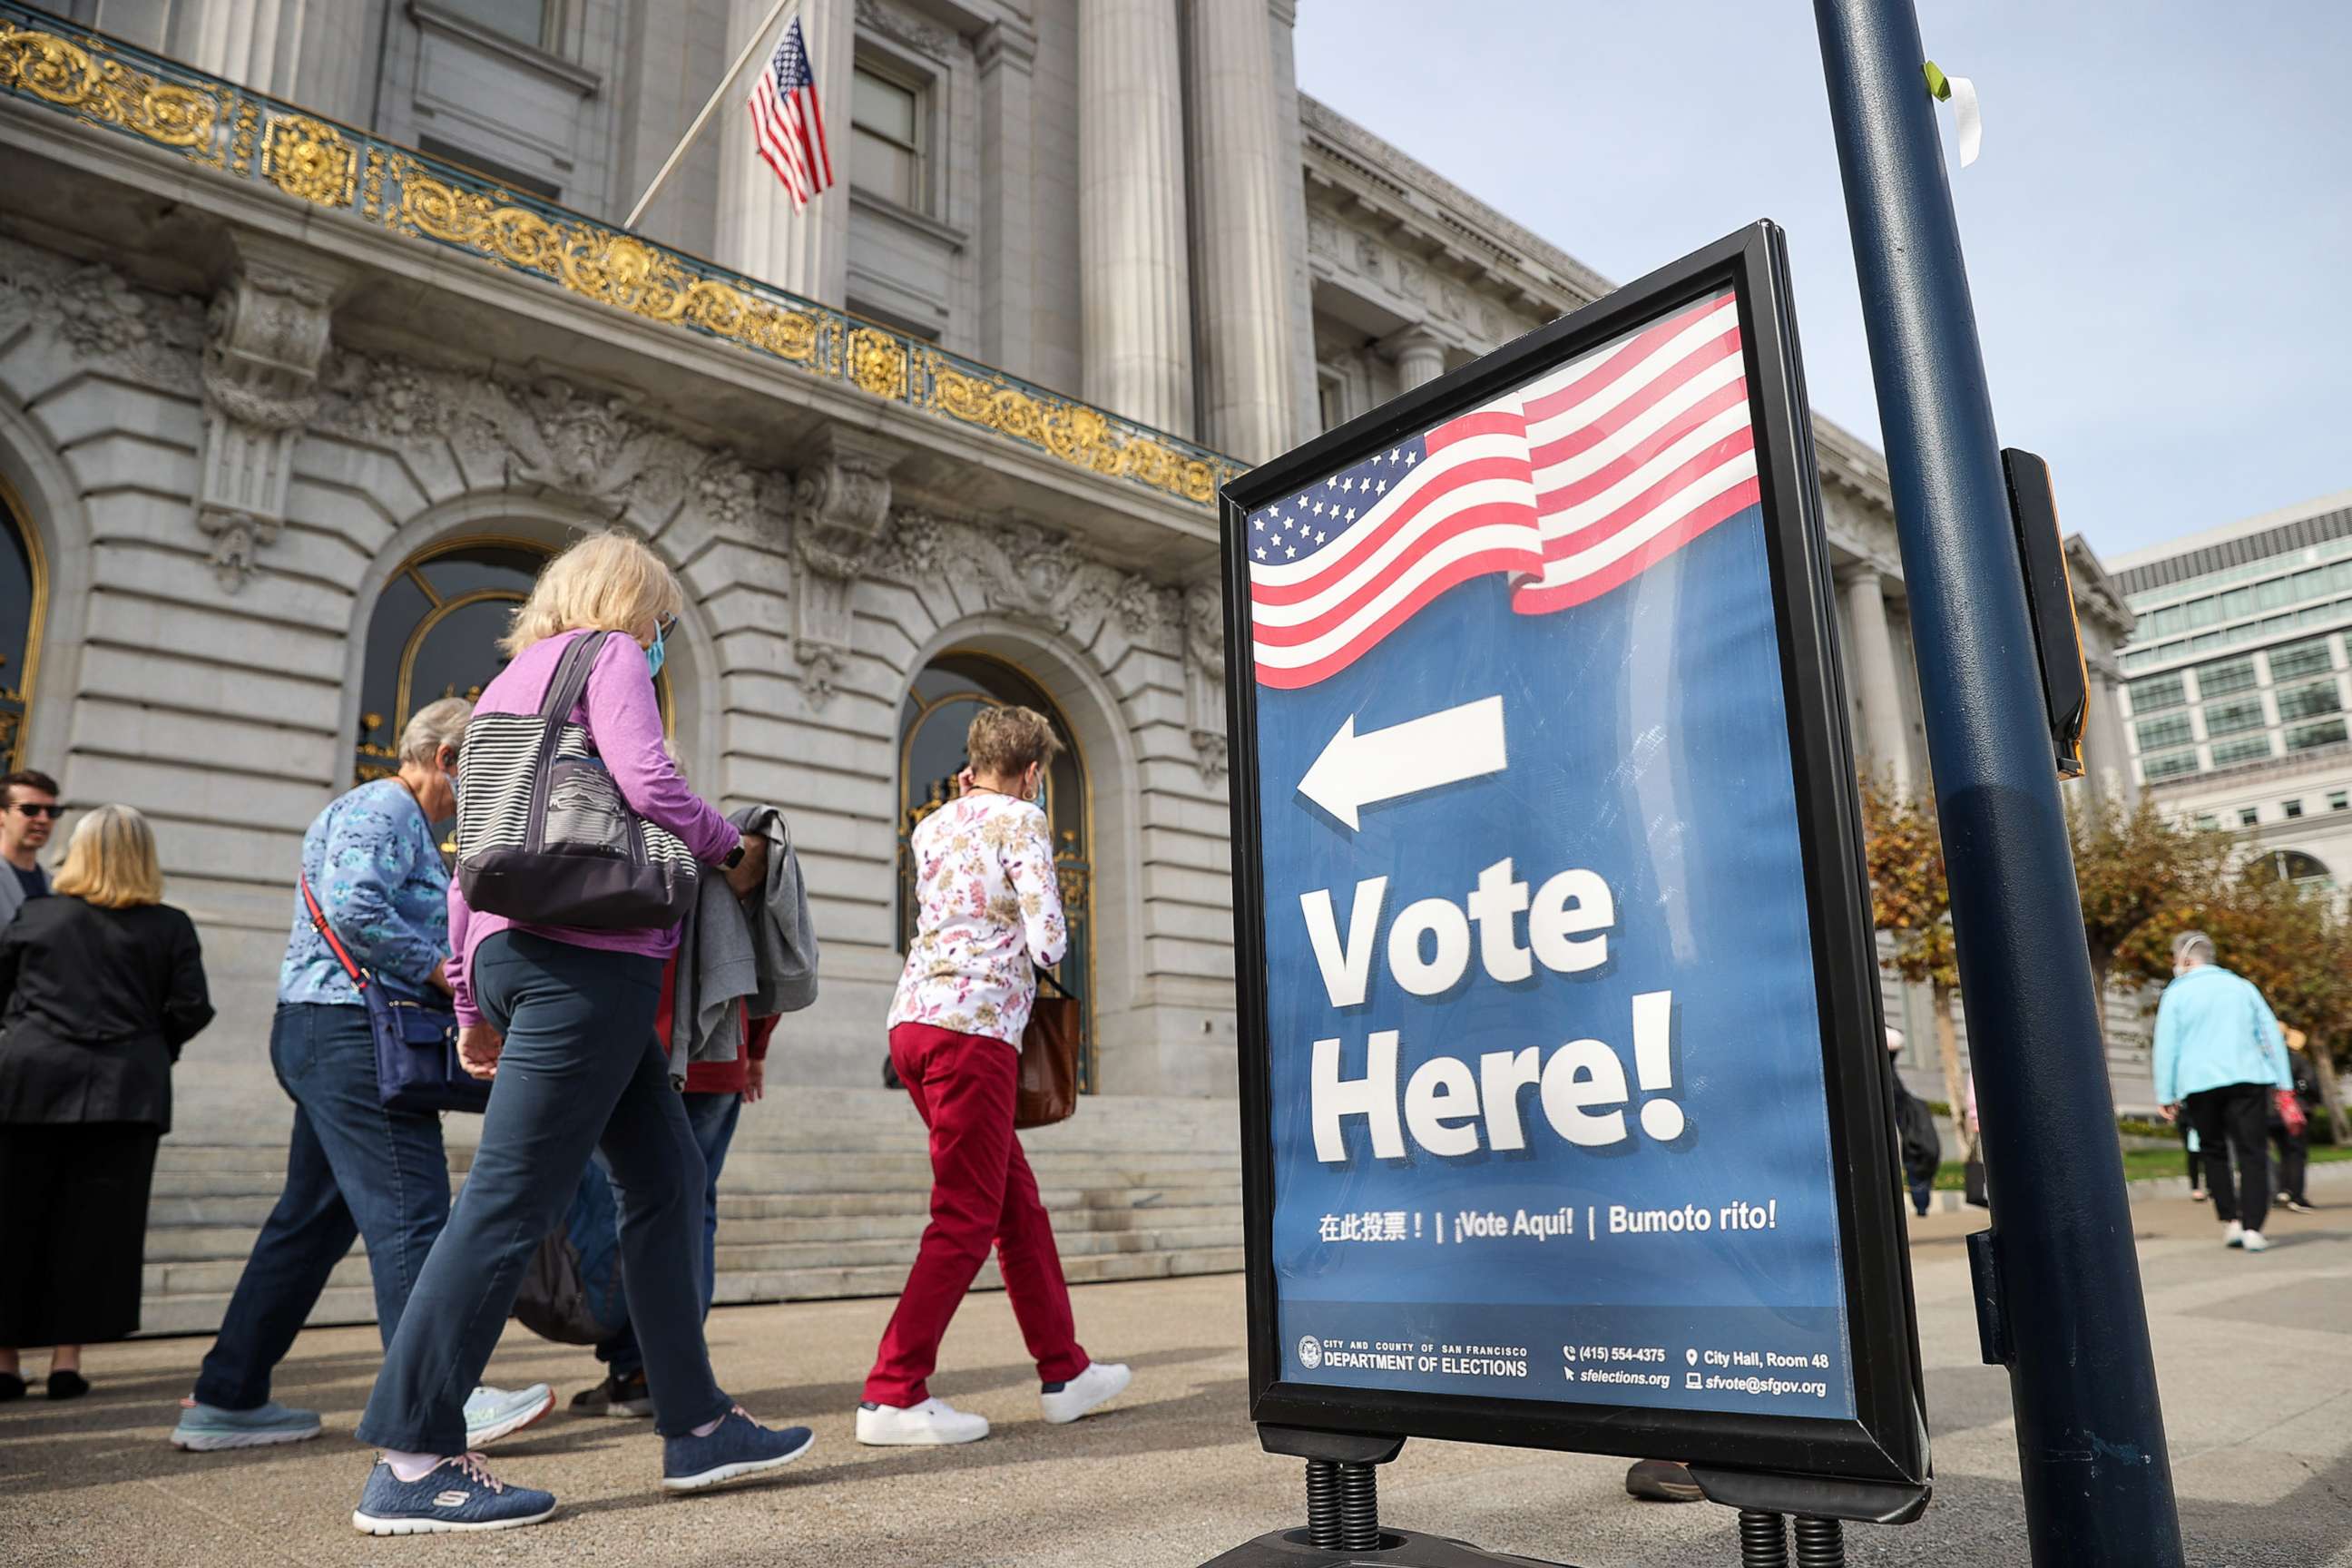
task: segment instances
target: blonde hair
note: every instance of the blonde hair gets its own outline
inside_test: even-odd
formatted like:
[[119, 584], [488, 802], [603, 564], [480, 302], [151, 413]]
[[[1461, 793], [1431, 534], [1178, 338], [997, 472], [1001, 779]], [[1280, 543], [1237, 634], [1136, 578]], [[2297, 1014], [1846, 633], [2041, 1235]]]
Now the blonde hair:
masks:
[[999, 777], [1018, 774], [1033, 763], [1047, 763], [1061, 747], [1048, 721], [1042, 714], [1025, 707], [984, 707], [972, 720], [967, 733], [968, 754], [974, 772]]
[[153, 835], [145, 816], [133, 806], [106, 804], [89, 812], [73, 829], [63, 864], [51, 884], [56, 894], [79, 898], [96, 907], [114, 909], [161, 903], [163, 887]]
[[664, 617], [680, 614], [685, 595], [674, 574], [644, 542], [617, 528], [586, 537], [559, 554], [542, 570], [529, 599], [517, 609], [499, 647], [509, 658], [540, 641], [575, 629], [610, 630], [635, 637]]

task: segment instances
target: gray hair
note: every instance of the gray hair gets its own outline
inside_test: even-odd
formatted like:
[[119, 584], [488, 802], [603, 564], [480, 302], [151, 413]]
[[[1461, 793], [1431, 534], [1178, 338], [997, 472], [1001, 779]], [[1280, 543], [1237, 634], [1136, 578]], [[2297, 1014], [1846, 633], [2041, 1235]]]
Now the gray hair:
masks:
[[2171, 955], [2176, 964], [2210, 964], [2216, 962], [2216, 949], [2210, 938], [2201, 931], [2187, 931], [2177, 935], [2171, 944]]
[[401, 733], [398, 753], [400, 763], [435, 763], [441, 747], [458, 748], [473, 712], [473, 702], [464, 698], [449, 697], [431, 702], [412, 715]]

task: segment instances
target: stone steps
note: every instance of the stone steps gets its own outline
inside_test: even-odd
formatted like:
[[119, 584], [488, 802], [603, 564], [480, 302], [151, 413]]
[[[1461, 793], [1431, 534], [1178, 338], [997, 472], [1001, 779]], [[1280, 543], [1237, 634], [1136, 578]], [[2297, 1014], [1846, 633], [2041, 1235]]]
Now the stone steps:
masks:
[[[881, 1090], [779, 1089], [766, 1102], [747, 1109], [721, 1179], [718, 1300], [731, 1303], [894, 1294], [900, 1287], [928, 1217], [929, 1174], [925, 1133], [903, 1095]], [[1069, 1122], [1022, 1135], [1055, 1225], [1066, 1277], [1074, 1283], [1234, 1270], [1242, 1266], [1238, 1132], [1232, 1101], [1091, 1098]], [[212, 1331], [284, 1179], [284, 1118], [183, 1125], [161, 1148], [150, 1220], [143, 1326], [147, 1334]], [[311, 1324], [373, 1321], [373, 1300], [362, 1248], [358, 1247], [333, 1272]], [[454, 1190], [469, 1166], [478, 1119], [446, 1118]], [[981, 1289], [1001, 1288], [992, 1261], [982, 1270]]]

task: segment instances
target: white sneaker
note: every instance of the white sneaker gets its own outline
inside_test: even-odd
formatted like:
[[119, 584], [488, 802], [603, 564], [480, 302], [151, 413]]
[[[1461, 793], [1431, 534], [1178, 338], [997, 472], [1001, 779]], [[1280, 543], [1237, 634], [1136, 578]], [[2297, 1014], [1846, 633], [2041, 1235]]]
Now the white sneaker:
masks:
[[2256, 1252], [2266, 1250], [2270, 1245], [2260, 1231], [2244, 1231], [2240, 1244], [2245, 1252]]
[[1131, 1371], [1123, 1363], [1091, 1363], [1079, 1376], [1040, 1394], [1045, 1420], [1052, 1424], [1064, 1424], [1075, 1421], [1125, 1392], [1131, 1380]]
[[553, 1407], [554, 1394], [546, 1384], [534, 1384], [522, 1390], [509, 1392], [488, 1385], [477, 1385], [464, 1407], [467, 1429], [467, 1448], [475, 1450], [532, 1425], [544, 1417]]
[[913, 1407], [899, 1407], [862, 1402], [856, 1413], [856, 1436], [859, 1443], [873, 1446], [943, 1446], [973, 1442], [987, 1437], [991, 1426], [985, 1417], [956, 1409], [934, 1396]]
[[2241, 1222], [2233, 1220], [2225, 1224], [2223, 1233], [2223, 1246], [2230, 1247], [2237, 1247], [2243, 1245], [2243, 1239], [2246, 1234]]

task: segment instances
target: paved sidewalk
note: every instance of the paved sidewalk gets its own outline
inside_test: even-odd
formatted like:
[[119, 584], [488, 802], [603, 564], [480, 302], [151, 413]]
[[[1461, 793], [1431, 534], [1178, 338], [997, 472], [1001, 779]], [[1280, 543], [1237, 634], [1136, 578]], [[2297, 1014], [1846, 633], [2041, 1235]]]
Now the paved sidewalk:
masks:
[[[722, 1310], [711, 1321], [720, 1378], [758, 1415], [814, 1424], [820, 1446], [774, 1484], [673, 1500], [656, 1489], [659, 1451], [646, 1424], [576, 1420], [562, 1413], [492, 1451], [501, 1475], [556, 1490], [564, 1507], [551, 1524], [490, 1536], [373, 1541], [348, 1528], [367, 1458], [349, 1438], [379, 1358], [373, 1330], [306, 1334], [279, 1382], [281, 1396], [327, 1412], [328, 1435], [310, 1444], [241, 1453], [181, 1455], [164, 1441], [205, 1342], [151, 1340], [92, 1352], [93, 1396], [57, 1408], [37, 1398], [0, 1410], [0, 1563], [26, 1565], [531, 1564], [788, 1564], [1187, 1568], [1255, 1533], [1304, 1521], [1297, 1464], [1257, 1453], [1245, 1416], [1241, 1281], [1230, 1276], [1090, 1287], [1076, 1293], [1080, 1333], [1097, 1355], [1131, 1360], [1139, 1379], [1125, 1402], [1073, 1427], [1045, 1426], [1004, 1298], [974, 1297], [950, 1332], [937, 1391], [999, 1424], [989, 1441], [963, 1450], [865, 1450], [853, 1442], [850, 1411], [889, 1302], [860, 1300]], [[2207, 1207], [2177, 1199], [2135, 1205], [2183, 1509], [2201, 1565], [2352, 1565], [2352, 1182], [2314, 1177], [2322, 1213], [2273, 1220], [2274, 1250], [2255, 1258], [2222, 1249]], [[1708, 1568], [1738, 1563], [1730, 1515], [1713, 1507], [1636, 1505], [1622, 1496], [1620, 1461], [1415, 1441], [1383, 1476], [1389, 1521], [1587, 1567]], [[1853, 1531], [1852, 1562], [1972, 1567], [2025, 1563], [2005, 1373], [1978, 1365], [1962, 1237], [1980, 1221], [1971, 1213], [1918, 1221], [1913, 1243], [1938, 1476], [1937, 1501], [1914, 1528]], [[496, 1383], [552, 1382], [563, 1400], [596, 1374], [588, 1352], [546, 1344], [515, 1329], [490, 1371]]]

